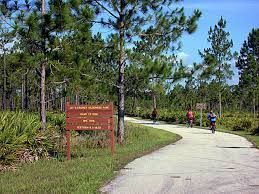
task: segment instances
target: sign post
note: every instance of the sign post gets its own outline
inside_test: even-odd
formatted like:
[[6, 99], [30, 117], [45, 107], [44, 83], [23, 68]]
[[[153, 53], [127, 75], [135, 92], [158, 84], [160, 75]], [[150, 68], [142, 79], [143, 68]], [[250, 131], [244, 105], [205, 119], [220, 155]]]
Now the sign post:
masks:
[[67, 160], [71, 160], [71, 155], [70, 134], [70, 130], [106, 130], [110, 131], [110, 140], [111, 152], [114, 153], [115, 146], [114, 139], [114, 127], [113, 108], [113, 104], [111, 103], [107, 104], [93, 105], [71, 105], [68, 101], [66, 104], [66, 128], [67, 150]]
[[200, 110], [200, 116], [201, 114], [200, 119], [200, 128], [202, 128], [202, 107]]
[[200, 109], [200, 127], [202, 127], [202, 109], [206, 109], [206, 103], [197, 103], [196, 105], [196, 109]]

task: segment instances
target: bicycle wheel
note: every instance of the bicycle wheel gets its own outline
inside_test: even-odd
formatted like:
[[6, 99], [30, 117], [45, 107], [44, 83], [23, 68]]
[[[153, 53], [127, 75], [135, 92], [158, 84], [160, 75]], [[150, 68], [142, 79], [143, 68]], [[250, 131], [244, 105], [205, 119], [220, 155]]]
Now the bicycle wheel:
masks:
[[213, 127], [211, 128], [213, 135], [215, 132], [215, 126], [211, 126]]

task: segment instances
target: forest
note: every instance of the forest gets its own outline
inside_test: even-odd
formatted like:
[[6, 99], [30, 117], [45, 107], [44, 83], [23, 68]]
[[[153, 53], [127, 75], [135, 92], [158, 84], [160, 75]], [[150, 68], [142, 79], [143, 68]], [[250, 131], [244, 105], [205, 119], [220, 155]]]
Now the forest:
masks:
[[[192, 15], [187, 16], [183, 8], [167, 9], [178, 1], [173, 0], [150, 0], [136, 1], [122, 0], [118, 1], [112, 0], [0, 0], [0, 97], [1, 101], [0, 108], [0, 158], [7, 163], [14, 160], [14, 153], [24, 145], [33, 149], [45, 146], [48, 154], [54, 153], [56, 148], [55, 134], [64, 131], [64, 117], [65, 105], [68, 101], [73, 104], [97, 104], [109, 102], [113, 102], [116, 108], [117, 122], [116, 130], [117, 141], [122, 144], [125, 138], [124, 116], [128, 115], [149, 118], [153, 109], [158, 108], [159, 120], [171, 122], [184, 123], [187, 108], [196, 109], [196, 103], [206, 103], [207, 107], [204, 114], [212, 109], [219, 116], [219, 124], [232, 130], [245, 130], [254, 135], [258, 135], [259, 131], [259, 28], [252, 28], [247, 36], [240, 51], [233, 51], [233, 42], [231, 38], [231, 33], [227, 29], [228, 22], [221, 16], [216, 24], [212, 23], [206, 38], [210, 46], [201, 50], [197, 49], [202, 59], [201, 63], [193, 63], [191, 67], [177, 57], [176, 51], [181, 50], [181, 38], [183, 34], [190, 36], [199, 28], [199, 20], [202, 14], [198, 9], [193, 11]], [[239, 81], [237, 85], [229, 85], [227, 81], [233, 77], [233, 63], [239, 74]], [[197, 126], [199, 121], [199, 110], [197, 110]], [[108, 33], [104, 34], [101, 33], [104, 28]], [[203, 126], [208, 126], [205, 118]], [[32, 142], [31, 137], [37, 137]]]

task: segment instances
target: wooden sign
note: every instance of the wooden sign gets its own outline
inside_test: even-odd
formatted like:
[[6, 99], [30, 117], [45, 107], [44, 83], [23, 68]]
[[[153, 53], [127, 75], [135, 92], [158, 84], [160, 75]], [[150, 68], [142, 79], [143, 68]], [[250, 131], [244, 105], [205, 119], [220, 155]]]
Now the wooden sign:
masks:
[[196, 109], [206, 109], [206, 103], [197, 103], [196, 105]]
[[71, 159], [70, 134], [70, 130], [106, 130], [110, 131], [110, 144], [112, 153], [114, 153], [114, 145], [115, 147], [114, 138], [114, 127], [113, 108], [113, 104], [111, 103], [107, 104], [95, 105], [71, 105], [68, 101], [66, 104], [66, 128], [67, 150], [67, 159], [69, 160]]

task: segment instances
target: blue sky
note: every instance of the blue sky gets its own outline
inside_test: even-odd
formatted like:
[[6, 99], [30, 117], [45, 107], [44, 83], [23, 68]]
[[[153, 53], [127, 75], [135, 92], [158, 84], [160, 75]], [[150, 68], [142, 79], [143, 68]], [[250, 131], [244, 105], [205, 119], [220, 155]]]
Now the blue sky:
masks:
[[[202, 16], [198, 23], [198, 29], [194, 34], [190, 35], [183, 35], [181, 39], [182, 45], [182, 49], [178, 53], [178, 57], [182, 59], [186, 65], [191, 66], [194, 61], [198, 63], [202, 61], [198, 53], [198, 50], [202, 50], [210, 46], [207, 41], [209, 28], [214, 26], [219, 20], [221, 16], [227, 21], [227, 26], [226, 30], [230, 33], [230, 37], [233, 41], [234, 45], [232, 50], [239, 52], [244, 40], [246, 40], [249, 33], [253, 28], [259, 28], [259, 0], [185, 0], [172, 6], [184, 7], [186, 15], [190, 15], [193, 13], [194, 9], [198, 9], [202, 11]], [[232, 62], [232, 69], [235, 75], [233, 76], [231, 80], [228, 80], [228, 84], [232, 85], [238, 83], [238, 72], [235, 66], [234, 62]], [[111, 30], [103, 28], [99, 26], [99, 27], [93, 29], [94, 32], [98, 31], [102, 33], [104, 37], [111, 33]]]
[[[187, 0], [179, 4], [185, 7], [186, 14], [191, 14], [194, 9], [198, 9], [202, 11], [202, 16], [199, 21], [197, 30], [194, 34], [190, 35], [184, 35], [182, 38], [182, 48], [179, 52], [179, 57], [183, 58], [184, 62], [190, 65], [194, 62], [201, 62], [201, 59], [198, 53], [198, 49], [202, 50], [210, 46], [207, 42], [208, 32], [209, 28], [217, 23], [221, 16], [227, 21], [227, 26], [226, 30], [230, 32], [230, 36], [232, 39], [234, 44], [233, 51], [239, 51], [244, 41], [247, 37], [252, 28], [259, 28], [259, 0], [191, 0], [187, 1]], [[230, 84], [238, 84], [238, 74], [236, 69], [233, 64], [233, 69], [235, 74], [232, 79], [227, 82]]]

